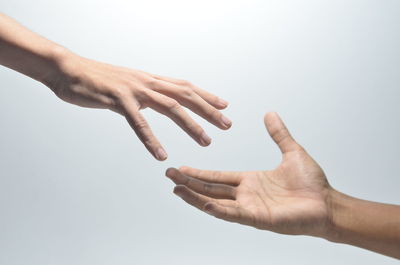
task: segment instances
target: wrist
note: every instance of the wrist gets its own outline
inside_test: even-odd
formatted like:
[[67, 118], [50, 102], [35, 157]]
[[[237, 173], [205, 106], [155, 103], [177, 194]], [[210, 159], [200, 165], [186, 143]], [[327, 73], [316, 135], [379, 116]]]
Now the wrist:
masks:
[[54, 89], [61, 81], [66, 79], [69, 74], [69, 71], [67, 65], [72, 61], [74, 57], [78, 56], [66, 48], [58, 45], [54, 45], [53, 47], [48, 50], [48, 54], [46, 56], [47, 59], [52, 66], [50, 70], [44, 72], [44, 74], [37, 80], [44, 84], [50, 88], [54, 91]]
[[326, 229], [325, 233], [322, 237], [332, 242], [341, 242], [342, 234], [343, 229], [349, 221], [351, 217], [350, 215], [352, 211], [351, 209], [353, 204], [352, 201], [354, 198], [348, 196], [330, 187], [327, 203], [328, 207], [328, 220]]
[[57, 68], [62, 68], [62, 66], [64, 63], [66, 61], [74, 54], [66, 48], [62, 46], [55, 44], [50, 50], [49, 48], [48, 54], [47, 56], [50, 61], [54, 63]]

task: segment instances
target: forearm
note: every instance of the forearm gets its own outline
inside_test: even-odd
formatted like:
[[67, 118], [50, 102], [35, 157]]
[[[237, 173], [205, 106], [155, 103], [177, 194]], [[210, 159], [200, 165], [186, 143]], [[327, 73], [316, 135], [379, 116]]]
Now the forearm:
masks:
[[3, 14], [0, 14], [0, 64], [17, 71], [32, 78], [41, 82], [46, 83], [55, 75], [59, 72], [59, 65], [64, 53], [66, 53], [66, 49], [30, 31], [11, 18], [10, 18]]
[[328, 233], [327, 239], [334, 242], [350, 244], [386, 255], [400, 259], [400, 206], [372, 202], [354, 198], [333, 190], [331, 193], [331, 198], [330, 202], [332, 211], [331, 212], [332, 227]]

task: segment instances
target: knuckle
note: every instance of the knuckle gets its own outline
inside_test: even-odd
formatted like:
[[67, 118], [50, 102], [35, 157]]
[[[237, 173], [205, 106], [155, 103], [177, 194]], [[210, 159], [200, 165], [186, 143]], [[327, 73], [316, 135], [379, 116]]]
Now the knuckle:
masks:
[[147, 129], [147, 123], [144, 121], [137, 121], [133, 123], [135, 124], [134, 125], [138, 130], [142, 131], [146, 129]]
[[180, 108], [180, 104], [178, 103], [179, 102], [173, 99], [168, 99], [170, 100], [166, 100], [165, 105], [166, 108], [170, 110], [178, 110]]
[[128, 105], [129, 104], [125, 97], [114, 97], [114, 107], [119, 109], [127, 115], [128, 112], [126, 108]]
[[129, 116], [133, 123], [134, 122], [136, 121], [131, 117], [132, 113], [132, 111], [137, 111], [142, 108], [142, 106], [140, 102], [130, 97], [120, 97], [116, 98], [113, 98], [113, 102], [112, 107], [121, 111], [128, 119]]
[[194, 93], [192, 89], [185, 87], [181, 89], [180, 93], [181, 97], [186, 98], [190, 98], [192, 97]]
[[133, 96], [137, 101], [145, 103], [149, 103], [148, 102], [151, 98], [151, 96], [149, 91], [150, 90], [144, 87], [139, 87], [132, 92]]
[[131, 121], [132, 125], [135, 129], [139, 131], [140, 137], [144, 139], [145, 137], [148, 138], [150, 137], [146, 137], [146, 130], [148, 129], [148, 125], [145, 119], [141, 118], [135, 118], [131, 117]]
[[111, 92], [112, 95], [115, 100], [119, 102], [123, 101], [126, 99], [130, 98], [132, 94], [132, 92], [128, 85], [124, 85], [126, 86], [120, 86], [116, 88], [114, 88]]
[[153, 146], [153, 142], [151, 138], [144, 138], [146, 139], [142, 139], [144, 140], [142, 141], [145, 146], [153, 147], [151, 146]]
[[145, 85], [151, 89], [152, 89], [156, 88], [159, 84], [159, 80], [156, 79], [151, 77], [146, 77], [144, 81]]

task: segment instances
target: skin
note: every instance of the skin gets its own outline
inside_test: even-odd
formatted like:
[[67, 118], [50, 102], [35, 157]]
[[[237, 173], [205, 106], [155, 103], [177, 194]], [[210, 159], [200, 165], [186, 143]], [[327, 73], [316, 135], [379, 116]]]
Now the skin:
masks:
[[333, 189], [328, 182], [325, 174], [321, 168], [305, 150], [292, 137], [277, 113], [267, 113], [264, 120], [267, 129], [270, 135], [282, 152], [282, 161], [275, 170], [236, 172], [214, 171], [196, 169], [184, 166], [179, 169], [169, 168], [165, 175], [175, 183], [174, 193], [191, 205], [217, 218], [283, 234], [298, 235], [307, 235], [324, 238], [333, 242], [349, 244], [367, 249], [396, 258], [400, 258], [400, 206], [365, 201], [348, 196]]
[[108, 109], [124, 116], [132, 128], [148, 150], [157, 160], [166, 160], [167, 153], [154, 135], [150, 127], [140, 112], [143, 108], [150, 108], [170, 118], [201, 146], [207, 146], [211, 143], [211, 139], [200, 126], [187, 113], [183, 108], [186, 107], [209, 122], [224, 130], [231, 128], [232, 122], [219, 111], [227, 107], [228, 103], [224, 100], [186, 81], [156, 75], [140, 71], [99, 62], [82, 57], [57, 44], [50, 41], [32, 32], [5, 15], [0, 13], [0, 64], [26, 75], [46, 85], [60, 98], [65, 101], [82, 107]]
[[[177, 184], [173, 192], [188, 203], [218, 218], [284, 234], [307, 235], [325, 238], [334, 242], [351, 244], [400, 259], [400, 206], [383, 204], [356, 199], [336, 191], [330, 186], [322, 169], [290, 135], [280, 118], [274, 113], [266, 114], [265, 123], [268, 131], [283, 153], [282, 163], [275, 169], [270, 171], [233, 172], [208, 171], [185, 167], [178, 169], [168, 169], [166, 175]], [[227, 107], [227, 102], [197, 87], [186, 81], [169, 78], [99, 62], [82, 57], [28, 30], [7, 16], [0, 14], [0, 64], [26, 75], [46, 85], [62, 100], [83, 107], [109, 109], [124, 116], [151, 154], [159, 160], [165, 160], [167, 155], [139, 110], [149, 107], [169, 117], [202, 146], [210, 145], [211, 140], [200, 126], [184, 111], [182, 106], [186, 107], [221, 129], [228, 129], [232, 123], [218, 111]]]

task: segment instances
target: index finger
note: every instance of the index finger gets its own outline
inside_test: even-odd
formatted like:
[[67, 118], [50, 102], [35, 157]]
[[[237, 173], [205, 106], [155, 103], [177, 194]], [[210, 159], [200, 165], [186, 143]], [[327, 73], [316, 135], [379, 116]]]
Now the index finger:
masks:
[[190, 87], [193, 91], [201, 97], [208, 103], [216, 108], [221, 110], [226, 108], [229, 104], [228, 102], [217, 96], [209, 92], [194, 85], [187, 81], [183, 80], [176, 79], [153, 74], [150, 75], [154, 78], [165, 81], [179, 85], [186, 86]]
[[230, 185], [237, 186], [239, 185], [242, 179], [241, 172], [218, 171], [204, 170], [197, 169], [185, 166], [183, 166], [179, 168], [180, 172], [190, 177], [212, 183], [218, 183]]
[[150, 127], [145, 119], [139, 111], [133, 107], [135, 105], [127, 103], [123, 107], [124, 115], [129, 124], [143, 144], [144, 144], [147, 149], [157, 160], [161, 161], [166, 160], [167, 154], [158, 140], [154, 135]]

